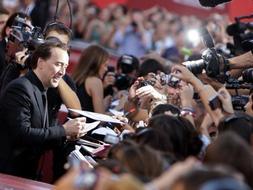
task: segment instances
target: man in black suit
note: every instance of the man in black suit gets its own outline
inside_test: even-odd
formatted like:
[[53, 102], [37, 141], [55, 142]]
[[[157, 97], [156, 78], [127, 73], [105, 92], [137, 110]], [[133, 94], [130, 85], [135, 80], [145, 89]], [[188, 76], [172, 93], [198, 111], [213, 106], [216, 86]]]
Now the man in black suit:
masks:
[[68, 121], [61, 126], [49, 126], [48, 119], [47, 102], [47, 98], [45, 98], [45, 93], [49, 87], [56, 88], [65, 73], [69, 59], [66, 46], [55, 38], [47, 41], [38, 47], [33, 53], [31, 61], [31, 66], [32, 70], [28, 72], [25, 76], [18, 78], [13, 81], [7, 86], [0, 99], [0, 172], [33, 179], [38, 179], [38, 167], [40, 170], [39, 160], [45, 151], [59, 145], [59, 143], [63, 137], [71, 138], [81, 136], [83, 133], [85, 122], [85, 118], [78, 118]]

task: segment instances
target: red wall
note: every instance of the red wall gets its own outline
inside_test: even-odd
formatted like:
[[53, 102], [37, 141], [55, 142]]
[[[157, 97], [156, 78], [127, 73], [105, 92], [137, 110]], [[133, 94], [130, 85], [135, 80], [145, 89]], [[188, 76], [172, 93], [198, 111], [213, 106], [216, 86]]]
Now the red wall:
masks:
[[[178, 3], [176, 3], [172, 0], [92, 0], [101, 7], [105, 7], [107, 5], [111, 3], [117, 3], [124, 4], [130, 7], [134, 7], [142, 9], [145, 9], [150, 7], [154, 5], [159, 5], [165, 7], [171, 11], [177, 12], [180, 14], [188, 15], [191, 14], [195, 14], [201, 16], [206, 16], [210, 14], [212, 12], [219, 12], [224, 14], [225, 13], [229, 14], [230, 19], [233, 20], [235, 16], [247, 15], [253, 13], [253, 1], [251, 0], [231, 0], [233, 1], [227, 4], [227, 9], [213, 9], [215, 8], [208, 9], [196, 8], [189, 6], [185, 6]], [[191, 1], [198, 2], [198, 0], [188, 0]]]
[[[93, 2], [94, 2], [101, 7], [103, 7], [111, 3], [118, 3], [127, 5], [129, 7], [142, 9], [146, 9], [151, 7], [155, 5], [158, 5], [164, 7], [173, 12], [174, 12], [185, 15], [191, 15], [193, 14], [201, 17], [206, 16], [214, 12], [223, 13], [221, 14], [227, 13], [227, 11], [226, 7], [220, 8], [205, 8], [201, 7], [198, 1], [199, 0], [93, 0]], [[189, 4], [190, 5], [185, 5], [181, 3], [178, 3], [178, 1], [188, 2]]]
[[[172, 12], [175, 12], [179, 14], [186, 15], [196, 15], [200, 17], [204, 17], [209, 15], [214, 12], [217, 12], [223, 14], [227, 12], [227, 9], [225, 8], [218, 9], [216, 8], [202, 8], [197, 0], [193, 0], [195, 1], [195, 4], [191, 6], [182, 4], [180, 3], [176, 3], [175, 1], [171, 0], [151, 0], [143, 1], [141, 4], [139, 1], [133, 0], [128, 0], [128, 6], [132, 7], [143, 8], [147, 8], [151, 7], [155, 5], [158, 5], [166, 8]], [[188, 0], [188, 2], [194, 1], [192, 0]]]
[[111, 3], [113, 3], [126, 4], [128, 0], [91, 0], [94, 2], [100, 7], [104, 7]]
[[239, 16], [248, 15], [253, 14], [253, 1], [251, 0], [234, 0], [230, 3], [229, 4], [229, 15], [231, 20], [233, 21], [234, 19], [234, 17]]

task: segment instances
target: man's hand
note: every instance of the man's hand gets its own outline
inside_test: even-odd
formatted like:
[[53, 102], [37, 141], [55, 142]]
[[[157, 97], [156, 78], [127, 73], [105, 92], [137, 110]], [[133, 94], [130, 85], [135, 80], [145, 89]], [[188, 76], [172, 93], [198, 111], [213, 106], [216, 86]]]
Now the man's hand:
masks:
[[181, 65], [176, 65], [172, 67], [172, 71], [171, 75], [182, 80], [186, 82], [192, 83], [196, 78], [192, 72], [190, 70], [185, 67]]
[[135, 98], [136, 96], [136, 91], [138, 88], [141, 80], [144, 80], [144, 78], [140, 77], [142, 78], [138, 78], [130, 88], [129, 90], [128, 99], [130, 100]]
[[16, 63], [21, 64], [19, 65], [24, 65], [26, 60], [29, 56], [27, 53], [27, 50], [29, 49], [26, 48], [24, 49], [23, 50], [16, 53], [15, 56]]
[[187, 84], [183, 86], [180, 89], [179, 95], [180, 95], [181, 102], [182, 106], [191, 106], [194, 93], [193, 86], [191, 84]]
[[156, 90], [155, 89], [153, 86], [149, 85], [145, 86], [144, 86], [136, 90], [136, 96], [137, 94], [138, 98], [142, 99], [143, 98], [149, 98], [147, 97], [154, 98], [156, 100], [162, 100], [167, 98], [165, 97], [167, 96], [163, 95]]
[[85, 134], [84, 130], [85, 132], [85, 128], [86, 118], [84, 117], [80, 117], [78, 118], [77, 118], [69, 120], [65, 123], [63, 125], [67, 137], [72, 137], [70, 138], [74, 137], [77, 138], [83, 136]]
[[222, 103], [222, 107], [224, 111], [230, 114], [234, 113], [233, 107], [232, 103], [231, 96], [227, 90], [226, 91], [225, 87], [221, 87], [223, 88], [220, 88], [218, 92], [218, 96], [220, 100]]

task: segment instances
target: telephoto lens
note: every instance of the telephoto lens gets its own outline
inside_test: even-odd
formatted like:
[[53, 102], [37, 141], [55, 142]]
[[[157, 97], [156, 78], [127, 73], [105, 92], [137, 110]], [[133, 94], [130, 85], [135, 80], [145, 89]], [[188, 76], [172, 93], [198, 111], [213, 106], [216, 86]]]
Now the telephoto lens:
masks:
[[244, 70], [242, 74], [243, 81], [249, 83], [253, 83], [253, 68], [249, 68], [251, 69]]
[[190, 61], [184, 62], [184, 64], [194, 75], [201, 74], [203, 70], [204, 68], [205, 70], [205, 64], [203, 60], [201, 58], [200, 60], [192, 61]]

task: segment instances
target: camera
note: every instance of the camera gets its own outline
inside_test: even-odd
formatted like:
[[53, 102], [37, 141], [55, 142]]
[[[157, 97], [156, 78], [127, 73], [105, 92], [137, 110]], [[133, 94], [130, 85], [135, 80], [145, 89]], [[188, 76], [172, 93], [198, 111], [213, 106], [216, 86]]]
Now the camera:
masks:
[[149, 85], [154, 86], [154, 83], [156, 82], [149, 80], [139, 80], [139, 84], [137, 88], [139, 88]]
[[201, 54], [202, 59], [198, 60], [185, 62], [186, 67], [194, 74], [196, 75], [202, 73], [203, 69], [204, 71], [205, 69], [207, 76], [218, 79], [218, 81], [223, 82], [226, 77], [226, 73], [229, 69], [229, 65], [227, 60], [222, 56], [218, 54], [214, 47], [214, 43], [212, 37], [206, 28], [202, 28], [200, 31], [200, 34], [202, 38], [202, 40], [207, 49]]
[[32, 51], [41, 44], [44, 43], [44, 38], [40, 27], [37, 27], [31, 26], [27, 24], [25, 19], [17, 16], [12, 26], [12, 31], [10, 35], [10, 39], [11, 41], [16, 42], [23, 45], [23, 47], [28, 48], [29, 51]]
[[40, 44], [44, 43], [44, 39], [40, 28], [32, 26], [26, 23], [26, 19], [21, 17], [17, 16], [14, 21], [13, 25], [11, 27], [12, 29], [10, 35], [8, 39], [7, 48], [7, 61], [13, 61], [15, 57], [15, 53], [22, 50], [25, 48], [29, 49], [28, 50], [28, 54], [29, 54], [37, 48]]
[[132, 55], [130, 55], [124, 54], [126, 55], [122, 55], [118, 60], [117, 65], [117, 69], [121, 69], [121, 72], [124, 74], [128, 74], [134, 71], [134, 70], [138, 70], [139, 66], [139, 62], [138, 58]]
[[253, 15], [247, 15], [245, 16], [235, 17], [235, 23], [229, 25], [226, 29], [227, 34], [233, 37], [234, 44], [229, 46], [231, 52], [235, 55], [243, 53], [249, 51], [253, 49], [253, 32], [252, 34], [253, 27], [253, 23], [251, 22], [243, 22], [240, 20], [247, 19], [252, 19], [253, 17]]
[[249, 83], [253, 83], [253, 68], [249, 68], [251, 69], [247, 69], [243, 71], [242, 76], [243, 81]]
[[165, 74], [167, 75], [162, 75], [160, 78], [161, 85], [167, 85], [173, 88], [177, 88], [179, 84], [180, 81], [181, 80], [175, 77], [170, 74]]
[[237, 95], [230, 97], [233, 99], [231, 99], [233, 107], [235, 110], [244, 110], [245, 105], [246, 105], [249, 100], [249, 97], [245, 95]]
[[212, 110], [216, 110], [218, 108], [222, 108], [222, 104], [218, 96], [216, 96], [212, 98], [209, 100], [209, 105]]
[[249, 68], [251, 69], [247, 69], [242, 72], [242, 78], [241, 80], [235, 79], [231, 77], [226, 81], [225, 87], [228, 89], [233, 89], [236, 91], [236, 95], [232, 96], [232, 104], [234, 109], [237, 110], [244, 110], [244, 106], [246, 105], [249, 100], [249, 97], [246, 95], [239, 95], [238, 90], [239, 89], [248, 89], [252, 90], [253, 88], [253, 84], [252, 86], [253, 80], [253, 68]]

